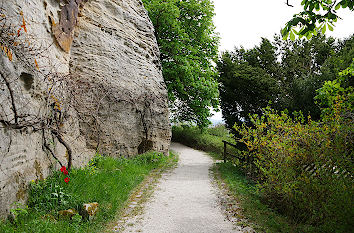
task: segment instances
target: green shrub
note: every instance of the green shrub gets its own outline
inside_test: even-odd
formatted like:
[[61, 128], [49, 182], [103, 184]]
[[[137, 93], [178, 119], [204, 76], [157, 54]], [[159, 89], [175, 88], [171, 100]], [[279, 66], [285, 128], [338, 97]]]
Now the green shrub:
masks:
[[[63, 179], [65, 176], [60, 172], [55, 172], [49, 177], [42, 181], [32, 181], [30, 184], [28, 204], [29, 208], [25, 209], [17, 207], [13, 210], [14, 214], [23, 215], [15, 224], [10, 221], [0, 221], [0, 232], [31, 232], [35, 233], [46, 232], [101, 232], [105, 231], [104, 227], [107, 222], [113, 219], [124, 206], [134, 188], [155, 168], [161, 168], [175, 164], [177, 159], [175, 155], [165, 156], [163, 154], [154, 152], [148, 152], [130, 159], [122, 158], [114, 158], [106, 156], [96, 155], [85, 168], [74, 168], [69, 171], [70, 181], [66, 184]], [[79, 210], [83, 203], [89, 203], [91, 202], [99, 202], [99, 210], [97, 215], [93, 221], [81, 221], [81, 216], [76, 215], [70, 220], [58, 220], [57, 215], [58, 210], [74, 208]]]
[[352, 228], [354, 192], [352, 179], [353, 169], [352, 159], [353, 153], [353, 140], [350, 140], [354, 131], [353, 117], [344, 117], [348, 110], [340, 109], [342, 105], [338, 101], [333, 114], [325, 118], [320, 122], [311, 121], [310, 117], [305, 124], [305, 119], [299, 113], [294, 120], [284, 113], [279, 114], [268, 108], [262, 117], [255, 115], [251, 117], [253, 127], [242, 126], [234, 128], [243, 136], [240, 140], [246, 144], [255, 160], [257, 174], [261, 190], [271, 204], [296, 220], [319, 226], [324, 231], [336, 231], [347, 232]]
[[[208, 152], [212, 152], [218, 154], [220, 159], [223, 153], [224, 147], [223, 140], [228, 141], [234, 143], [233, 137], [225, 127], [225, 126], [221, 125], [203, 130], [200, 130], [199, 127], [182, 125], [183, 126], [172, 126], [172, 141], [178, 142], [196, 149], [201, 150]], [[238, 153], [238, 150], [230, 149], [230, 151], [234, 153]]]
[[10, 211], [11, 215], [8, 216], [9, 220], [16, 225], [17, 224], [20, 222], [25, 220], [28, 215], [29, 212], [27, 211], [29, 210], [28, 206], [21, 203], [16, 202], [12, 204], [11, 207]]
[[299, 113], [294, 113], [294, 118], [289, 117], [285, 112], [278, 113], [269, 108], [264, 109], [264, 114], [260, 116], [254, 115], [250, 117], [253, 125], [249, 127], [245, 125], [239, 126], [235, 124], [234, 128], [241, 136], [240, 141], [246, 144], [250, 152], [245, 152], [254, 158], [255, 168], [252, 172], [258, 179], [259, 187], [267, 202], [289, 216], [295, 221], [310, 224], [319, 232], [350, 232], [353, 228], [354, 210], [351, 205], [354, 203], [353, 168], [354, 142], [353, 138], [354, 126], [354, 98], [352, 80], [354, 73], [354, 58], [351, 66], [341, 72], [336, 80], [326, 82], [317, 92], [316, 98], [322, 109], [321, 121], [312, 121], [310, 117], [306, 119]]
[[206, 132], [211, 135], [221, 137], [230, 137], [230, 134], [228, 130], [225, 126], [226, 125], [220, 124], [217, 125], [206, 129]]
[[66, 186], [69, 185], [63, 182], [64, 176], [59, 172], [55, 172], [53, 175], [44, 180], [32, 181], [29, 187], [29, 193], [28, 206], [34, 210], [40, 212], [50, 212], [72, 208], [78, 209], [82, 203], [77, 196], [69, 193], [68, 192]]

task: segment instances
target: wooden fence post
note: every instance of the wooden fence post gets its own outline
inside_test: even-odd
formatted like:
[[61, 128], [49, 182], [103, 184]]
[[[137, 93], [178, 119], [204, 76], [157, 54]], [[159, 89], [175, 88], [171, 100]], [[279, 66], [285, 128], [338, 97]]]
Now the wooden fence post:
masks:
[[224, 163], [226, 163], [226, 141], [222, 141], [224, 142]]

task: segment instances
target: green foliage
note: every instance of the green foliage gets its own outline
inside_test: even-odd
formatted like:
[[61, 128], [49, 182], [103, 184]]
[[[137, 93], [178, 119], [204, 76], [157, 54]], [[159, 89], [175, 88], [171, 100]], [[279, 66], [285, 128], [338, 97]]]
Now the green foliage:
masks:
[[12, 214], [13, 219], [10, 218], [10, 221], [13, 221], [14, 224], [17, 224], [18, 222], [23, 220], [27, 216], [29, 212], [28, 211], [28, 206], [17, 202], [16, 202], [11, 205], [10, 213]]
[[340, 101], [341, 101], [344, 108], [353, 113], [354, 107], [354, 91], [353, 87], [354, 67], [354, 57], [351, 66], [339, 73], [337, 79], [330, 81], [326, 81], [322, 87], [317, 90], [318, 95], [315, 97], [318, 101], [318, 104], [322, 106], [322, 112], [325, 117], [336, 113], [335, 108]]
[[211, 62], [217, 57], [217, 48], [219, 39], [215, 32], [215, 28], [213, 24], [214, 8], [210, 0], [184, 0], [180, 1], [174, 0], [143, 0], [144, 5], [148, 12], [155, 29], [155, 33], [160, 50], [163, 76], [167, 86], [173, 118], [180, 121], [191, 121], [203, 128], [209, 124], [208, 118], [210, 115], [209, 107], [217, 108], [218, 100], [218, 94], [216, 76], [216, 72]]
[[250, 50], [236, 49], [233, 53], [225, 52], [219, 60], [217, 66], [220, 75], [219, 80], [219, 88], [222, 113], [228, 127], [231, 128], [235, 122], [240, 123], [243, 121], [249, 122], [248, 115], [256, 113], [260, 114], [263, 108], [267, 106], [270, 100], [275, 102], [279, 91], [279, 87], [277, 82], [279, 66], [276, 60], [275, 47], [266, 39], [262, 39], [261, 45]]
[[29, 188], [29, 195], [28, 204], [30, 208], [36, 211], [41, 212], [53, 212], [66, 209], [72, 208], [76, 208], [80, 207], [83, 203], [79, 200], [77, 196], [69, 193], [66, 188], [67, 184], [64, 183], [64, 176], [59, 172], [55, 172], [52, 176], [47, 179], [31, 182]]
[[309, 40], [314, 34], [315, 36], [319, 33], [325, 34], [327, 29], [333, 31], [334, 25], [340, 17], [338, 16], [337, 11], [341, 8], [347, 8], [352, 11], [354, 10], [354, 0], [343, 0], [339, 1], [327, 0], [302, 0], [301, 4], [305, 10], [294, 15], [292, 19], [288, 21], [284, 29], [280, 30], [284, 40], [290, 36], [290, 40], [295, 40], [297, 34], [301, 39], [304, 35]]
[[78, 223], [82, 221], [82, 216], [78, 214], [74, 214], [76, 215], [72, 216], [72, 221], [76, 223]]
[[216, 158], [221, 159], [224, 149], [222, 139], [231, 142], [235, 142], [228, 130], [222, 125], [217, 126], [203, 130], [200, 130], [198, 127], [182, 125], [184, 126], [172, 126], [172, 141], [181, 143], [190, 147], [208, 152], [213, 152]]
[[332, 38], [327, 38], [324, 36], [317, 36], [309, 40], [299, 40], [294, 42], [290, 41], [283, 41], [278, 37], [275, 42], [280, 52], [281, 63], [280, 68], [281, 75], [280, 80], [281, 89], [280, 100], [280, 104], [274, 107], [278, 110], [288, 109], [289, 113], [296, 111], [302, 111], [305, 116], [311, 115], [312, 119], [318, 120], [320, 117], [320, 109], [315, 103], [314, 98], [316, 94], [316, 90], [322, 86], [324, 81], [328, 80], [332, 80], [336, 78], [337, 72], [331, 72], [335, 67], [327, 68], [328, 73], [324, 74], [323, 70], [326, 65], [330, 63], [329, 60], [333, 59], [338, 56], [338, 55], [341, 50], [336, 48], [336, 41]]
[[145, 165], [148, 164], [155, 164], [157, 165], [167, 160], [167, 158], [164, 154], [156, 152], [149, 152], [151, 153], [146, 153], [139, 156], [133, 159], [133, 161], [137, 164]]
[[280, 214], [263, 202], [264, 198], [258, 189], [256, 183], [246, 177], [243, 171], [229, 162], [227, 163], [218, 163], [213, 168], [214, 174], [216, 174], [218, 178], [225, 182], [232, 195], [236, 197], [239, 205], [242, 209], [242, 212], [238, 211], [235, 213], [244, 217], [252, 224], [252, 228], [259, 232], [306, 232], [310, 230], [310, 227], [302, 224], [292, 222], [290, 219]]
[[[32, 182], [30, 185], [28, 216], [15, 225], [10, 222], [0, 222], [0, 232], [31, 232], [35, 233], [46, 232], [103, 232], [105, 225], [109, 221], [113, 219], [124, 206], [134, 188], [154, 169], [166, 167], [170, 166], [176, 163], [176, 159], [175, 155], [165, 156], [163, 154], [154, 152], [148, 152], [131, 159], [121, 158], [115, 158], [97, 155], [89, 162], [88, 166], [80, 169], [74, 168], [70, 170], [70, 182], [66, 185], [58, 171], [43, 181]], [[63, 209], [78, 208], [83, 203], [89, 203], [92, 202], [99, 202], [99, 210], [97, 215], [93, 221], [81, 221], [81, 216], [77, 215], [73, 216], [72, 220], [58, 220], [56, 212]], [[94, 172], [87, 172], [92, 170], [87, 167], [94, 167]]]
[[352, 34], [352, 36], [346, 39], [337, 42], [334, 47], [334, 55], [332, 51], [331, 53], [331, 57], [330, 55], [323, 64], [321, 70], [323, 80], [334, 80], [333, 76], [334, 77], [337, 77], [337, 74], [341, 71], [347, 68], [351, 63], [354, 56], [354, 37]]
[[291, 114], [296, 111], [301, 111], [306, 116], [311, 115], [312, 119], [316, 120], [320, 119], [321, 111], [314, 98], [317, 95], [316, 90], [320, 88], [325, 81], [330, 81], [335, 80], [339, 71], [349, 66], [354, 55], [354, 35], [342, 41], [337, 41], [332, 38], [327, 38], [324, 36], [316, 36], [309, 40], [286, 41], [282, 40], [279, 36], [275, 36], [274, 42], [263, 39], [260, 45], [248, 50], [241, 48], [237, 48], [232, 52], [225, 52], [219, 59], [217, 66], [220, 76], [219, 81], [220, 103], [224, 119], [228, 128], [232, 128], [235, 122], [239, 124], [243, 122], [250, 124], [249, 114], [263, 114], [262, 108], [268, 105], [277, 110], [286, 110]]
[[353, 202], [354, 192], [352, 181], [353, 165], [352, 160], [354, 144], [351, 134], [354, 130], [353, 117], [341, 98], [337, 98], [332, 107], [334, 114], [326, 115], [321, 122], [312, 121], [309, 117], [306, 122], [301, 112], [293, 119], [283, 112], [279, 114], [269, 108], [265, 109], [265, 114], [260, 117], [254, 114], [251, 118], [253, 127], [235, 125], [235, 129], [242, 135], [241, 141], [245, 143], [254, 158], [257, 169], [254, 171], [258, 177], [260, 189], [270, 204], [297, 221], [304, 222], [315, 226], [318, 232], [348, 232], [352, 227], [351, 222], [354, 216], [354, 212], [351, 206]]
[[210, 135], [216, 136], [222, 138], [230, 138], [232, 136], [227, 128], [223, 124], [219, 124], [212, 127], [208, 127], [210, 128], [205, 129], [205, 132], [209, 134]]

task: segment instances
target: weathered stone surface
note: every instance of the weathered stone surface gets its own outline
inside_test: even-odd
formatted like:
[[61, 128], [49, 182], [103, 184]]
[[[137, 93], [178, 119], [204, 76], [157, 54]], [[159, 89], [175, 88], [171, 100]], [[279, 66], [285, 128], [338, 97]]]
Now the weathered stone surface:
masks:
[[[55, 162], [44, 153], [42, 149], [42, 143], [41, 132], [35, 131], [30, 127], [19, 129], [12, 129], [3, 124], [0, 124], [0, 216], [5, 216], [9, 210], [9, 206], [14, 202], [25, 202], [27, 195], [26, 191], [29, 181], [36, 179], [42, 179], [49, 175], [51, 167], [55, 168]], [[42, 1], [32, 1], [10, 0], [0, 2], [7, 17], [6, 21], [13, 26], [16, 32], [22, 22], [21, 11], [26, 22], [26, 26], [28, 37], [21, 36], [22, 42], [26, 38], [30, 38], [33, 47], [42, 48], [50, 48], [45, 51], [45, 56], [42, 56], [36, 60], [43, 72], [47, 72], [52, 64], [56, 64], [56, 70], [61, 73], [69, 73], [69, 56], [59, 48], [53, 44], [53, 40], [48, 19], [49, 12], [56, 12], [59, 8], [59, 4], [52, 0], [46, 4]], [[45, 113], [45, 100], [47, 97], [43, 94], [46, 88], [41, 79], [34, 75], [35, 63], [32, 54], [25, 54], [14, 52], [14, 56], [12, 62], [1, 52], [0, 59], [0, 73], [6, 77], [10, 84], [15, 96], [14, 100], [17, 107], [17, 114], [42, 117]], [[4, 81], [0, 76], [0, 118], [8, 121], [14, 123], [14, 117], [8, 89], [4, 87]], [[58, 155], [64, 155], [63, 148], [59, 146], [56, 151]], [[62, 156], [58, 158], [64, 162], [65, 158]], [[20, 34], [25, 34], [23, 29]]]
[[67, 210], [62, 210], [58, 212], [58, 218], [61, 219], [70, 219], [75, 215], [78, 213], [75, 209], [69, 209]]
[[[170, 132], [168, 117], [167, 94], [165, 85], [159, 67], [159, 53], [153, 31], [153, 27], [144, 8], [143, 9], [141, 1], [99, 0], [86, 2], [79, 17], [74, 41], [71, 49], [70, 72], [78, 76], [80, 80], [84, 80], [90, 83], [94, 89], [99, 90], [96, 94], [100, 98], [99, 124], [95, 132], [88, 122], [81, 122], [83, 132], [87, 137], [88, 146], [93, 148], [97, 145], [94, 138], [99, 132], [101, 143], [98, 147], [102, 152], [119, 156], [133, 155], [149, 149], [166, 152], [169, 146]], [[149, 145], [149, 148], [145, 147], [138, 151], [139, 145]], [[88, 94], [84, 91], [83, 95]]]
[[96, 202], [91, 203], [83, 204], [83, 208], [81, 213], [80, 214], [83, 218], [84, 219], [88, 220], [92, 220], [95, 216], [97, 213], [99, 209], [99, 204]]
[[59, 23], [55, 23], [54, 19], [51, 19], [52, 25], [53, 33], [56, 39], [56, 40], [60, 46], [65, 52], [69, 52], [70, 50], [73, 39], [73, 35], [74, 29], [77, 23], [77, 20], [79, 9], [82, 5], [81, 4], [85, 2], [81, 0], [69, 0], [69, 3], [65, 4], [61, 9]]
[[[12, 62], [1, 52], [0, 59], [0, 72], [6, 76], [15, 92], [21, 94], [15, 98], [18, 114], [41, 117], [48, 115], [47, 109], [49, 81], [39, 77], [34, 70], [39, 69], [44, 73], [56, 72], [59, 76], [69, 77], [67, 84], [56, 87], [60, 101], [67, 99], [66, 104], [58, 107], [65, 108], [65, 123], [61, 127], [64, 140], [69, 143], [73, 153], [73, 166], [80, 166], [86, 164], [94, 154], [95, 150], [115, 156], [129, 156], [151, 149], [167, 153], [171, 134], [168, 117], [167, 94], [159, 65], [159, 53], [152, 25], [140, 0], [96, 0], [86, 2], [78, 16], [76, 26], [73, 30], [73, 38], [69, 53], [64, 52], [56, 40], [52, 24], [59, 21], [62, 8], [68, 1], [46, 0], [5, 0], [1, 5], [8, 16], [15, 16], [8, 19], [15, 25], [22, 22], [20, 12], [23, 12], [31, 45], [43, 52], [35, 61], [32, 53], [19, 56], [15, 53]], [[34, 179], [42, 179], [49, 175], [52, 168], [58, 169], [59, 165], [50, 154], [45, 153], [43, 149], [43, 136], [41, 130], [30, 127], [15, 129], [0, 123], [0, 216], [5, 216], [8, 212], [10, 204], [16, 201], [25, 201], [27, 184]], [[0, 117], [13, 123], [14, 119], [9, 93], [4, 82], [0, 79]], [[58, 159], [65, 165], [67, 161], [65, 147], [56, 140], [48, 139], [48, 144], [53, 147]], [[25, 120], [32, 120], [28, 116]]]

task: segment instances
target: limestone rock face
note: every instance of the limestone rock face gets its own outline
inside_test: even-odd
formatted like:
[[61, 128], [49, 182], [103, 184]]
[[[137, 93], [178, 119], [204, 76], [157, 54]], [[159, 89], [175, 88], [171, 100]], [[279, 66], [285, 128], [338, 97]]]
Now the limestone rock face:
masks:
[[[68, 160], [68, 150], [55, 136], [58, 132], [52, 129], [53, 119], [63, 119], [61, 124], [56, 126], [62, 138], [71, 148], [73, 166], [84, 166], [92, 157], [96, 150], [107, 155], [128, 157], [151, 149], [167, 153], [171, 136], [167, 98], [167, 92], [162, 76], [159, 60], [159, 53], [152, 24], [140, 0], [95, 0], [85, 1], [77, 16], [77, 23], [73, 31], [73, 39], [69, 52], [63, 50], [56, 38], [61, 37], [57, 33], [61, 10], [68, 1], [52, 0], [7, 0], [2, 3], [1, 11], [6, 13], [7, 21], [14, 25], [15, 35], [20, 27], [19, 38], [26, 43], [26, 47], [12, 50], [13, 56], [11, 62], [5, 51], [0, 51], [0, 215], [5, 217], [12, 202], [25, 200], [27, 184], [34, 179], [42, 179], [50, 174], [50, 170], [61, 168], [56, 159], [66, 166]], [[0, 44], [10, 48], [13, 44]], [[23, 18], [27, 33], [24, 33]], [[13, 111], [14, 102], [17, 112]], [[13, 89], [12, 95], [8, 89]], [[30, 126], [23, 126], [29, 122]]]
[[[85, 122], [82, 122], [82, 129], [87, 137], [88, 146], [93, 148], [98, 146], [100, 150], [108, 154], [120, 156], [132, 155], [149, 150], [154, 150], [167, 152], [170, 138], [170, 131], [168, 119], [167, 92], [161, 73], [159, 65], [159, 53], [152, 25], [144, 8], [141, 1], [133, 0], [97, 0], [87, 2], [81, 11], [71, 51], [70, 68], [70, 73], [77, 75], [79, 80], [84, 80], [89, 83], [90, 87], [96, 90], [94, 99], [100, 99], [97, 104], [99, 122], [93, 132], [89, 122], [93, 122], [88, 115]], [[89, 99], [86, 91], [81, 92], [83, 99]], [[100, 137], [100, 144], [96, 145], [97, 137]]]

